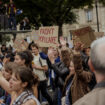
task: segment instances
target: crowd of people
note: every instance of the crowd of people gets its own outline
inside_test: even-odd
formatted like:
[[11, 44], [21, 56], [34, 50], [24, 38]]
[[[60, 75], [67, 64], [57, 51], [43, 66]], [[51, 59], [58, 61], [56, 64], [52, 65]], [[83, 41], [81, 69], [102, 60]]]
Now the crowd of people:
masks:
[[[105, 78], [104, 74], [105, 74], [104, 60], [105, 46], [105, 37], [103, 37], [93, 42], [91, 46], [87, 48], [83, 47], [83, 44], [79, 42], [75, 43], [73, 48], [71, 50], [65, 40], [60, 39], [60, 44], [55, 48], [51, 47], [47, 48], [42, 48], [38, 46], [38, 44], [33, 42], [29, 44], [28, 48], [25, 49], [27, 50], [22, 51], [18, 51], [14, 48], [10, 46], [6, 48], [6, 44], [1, 46], [0, 57], [0, 104], [3, 105], [39, 105], [44, 103], [45, 102], [49, 102], [46, 104], [51, 105], [103, 105], [105, 104], [104, 97]], [[49, 89], [52, 90], [52, 93], [49, 92]]]
[[[22, 12], [23, 14], [23, 11], [19, 9], [17, 9], [13, 1], [14, 0], [10, 0], [10, 2], [8, 3], [2, 3], [4, 2], [0, 1], [0, 30], [16, 30], [17, 28], [16, 20], [16, 16], [21, 14]], [[29, 22], [29, 20], [26, 16], [20, 23], [20, 30], [27, 30], [31, 29]]]

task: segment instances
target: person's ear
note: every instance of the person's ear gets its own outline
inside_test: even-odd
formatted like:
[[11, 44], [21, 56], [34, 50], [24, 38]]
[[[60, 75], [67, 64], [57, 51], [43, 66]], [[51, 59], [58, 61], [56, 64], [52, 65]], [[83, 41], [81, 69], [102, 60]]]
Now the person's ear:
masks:
[[26, 82], [22, 83], [22, 87], [25, 88], [28, 84], [29, 83]]
[[25, 59], [23, 59], [22, 62], [22, 64], [25, 64]]
[[95, 70], [92, 63], [91, 59], [89, 59], [88, 62], [89, 67], [92, 72], [96, 71]]

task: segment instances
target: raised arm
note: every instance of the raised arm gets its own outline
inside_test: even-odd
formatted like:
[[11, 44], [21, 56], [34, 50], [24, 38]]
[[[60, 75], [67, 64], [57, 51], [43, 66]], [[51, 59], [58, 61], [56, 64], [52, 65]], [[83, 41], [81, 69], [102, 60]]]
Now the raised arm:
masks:
[[3, 77], [1, 71], [0, 74], [0, 85], [4, 90], [10, 94], [11, 94], [12, 91], [11, 90], [9, 84], [9, 82]]

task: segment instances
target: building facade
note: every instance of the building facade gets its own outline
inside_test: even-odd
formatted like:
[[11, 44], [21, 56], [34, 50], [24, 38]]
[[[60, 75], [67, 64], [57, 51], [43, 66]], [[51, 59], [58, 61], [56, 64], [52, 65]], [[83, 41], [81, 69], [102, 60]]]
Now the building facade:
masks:
[[[65, 37], [69, 35], [70, 34], [70, 30], [73, 30], [81, 28], [88, 26], [91, 26], [94, 31], [97, 32], [97, 21], [96, 8], [94, 4], [92, 9], [91, 7], [90, 9], [86, 7], [83, 9], [77, 9], [73, 11], [77, 14], [78, 19], [77, 17], [77, 23], [71, 25], [67, 24], [64, 24], [63, 27], [63, 36], [65, 36]], [[99, 22], [99, 28], [100, 32], [105, 32], [105, 6], [101, 5], [103, 4], [98, 4], [98, 8], [97, 6], [98, 10], [98, 14]]]

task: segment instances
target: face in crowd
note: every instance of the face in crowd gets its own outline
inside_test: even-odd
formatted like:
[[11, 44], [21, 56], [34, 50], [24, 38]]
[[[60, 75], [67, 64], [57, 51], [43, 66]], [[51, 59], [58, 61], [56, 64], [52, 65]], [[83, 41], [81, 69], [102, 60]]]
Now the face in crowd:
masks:
[[15, 73], [13, 73], [9, 82], [11, 90], [19, 92], [17, 91], [22, 90], [23, 90], [27, 84], [28, 83], [22, 83], [21, 79], [18, 77], [16, 77]]
[[39, 51], [36, 47], [32, 47], [32, 53], [36, 55], [38, 55]]
[[17, 66], [16, 63], [12, 62], [7, 62], [6, 64], [5, 62], [3, 69], [2, 68], [2, 73], [4, 77], [7, 81], [9, 81], [12, 75], [13, 66], [15, 68]]
[[54, 49], [54, 55], [56, 59], [59, 55], [59, 53], [57, 49]]
[[25, 63], [25, 59], [21, 59], [21, 58], [22, 57], [17, 54], [15, 57], [15, 58], [14, 62], [20, 65], [24, 65]]
[[85, 51], [86, 55], [89, 56], [90, 56], [90, 48], [87, 48]]
[[11, 77], [12, 73], [13, 72], [4, 68], [2, 72], [3, 75], [6, 80], [9, 81]]
[[37, 84], [38, 80], [36, 76], [33, 74], [32, 70], [28, 68], [25, 66], [19, 66], [16, 68], [14, 68], [12, 75], [12, 76], [9, 82], [11, 90], [17, 92], [21, 92], [25, 90], [32, 90], [33, 85]]
[[69, 68], [70, 72], [70, 74], [74, 74], [75, 72], [74, 65], [72, 61], [71, 60]]
[[39, 53], [39, 49], [37, 45], [36, 44], [32, 44], [31, 47], [32, 53], [36, 55], [40, 54]]

